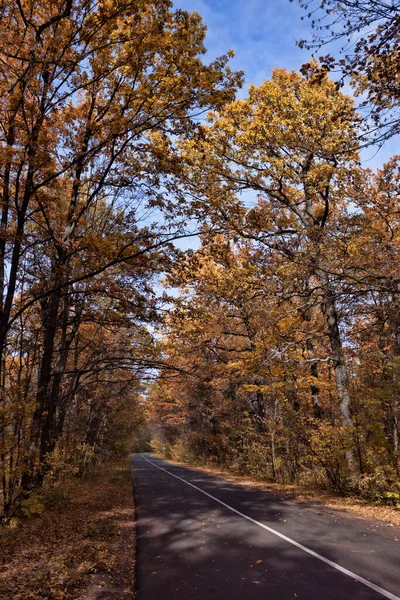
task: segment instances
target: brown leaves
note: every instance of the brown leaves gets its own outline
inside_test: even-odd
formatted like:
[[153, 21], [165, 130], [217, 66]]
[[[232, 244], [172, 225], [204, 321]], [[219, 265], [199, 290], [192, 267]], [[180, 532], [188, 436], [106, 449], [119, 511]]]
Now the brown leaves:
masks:
[[[94, 576], [95, 585], [115, 587], [122, 590], [129, 587], [129, 593], [133, 594], [131, 587], [123, 581], [130, 569], [133, 558], [133, 516], [131, 506], [131, 485], [128, 478], [119, 480], [118, 486], [110, 480], [122, 470], [120, 466], [104, 466], [87, 481], [72, 481], [64, 480], [63, 485], [69, 498], [69, 504], [60, 503], [44, 513], [20, 524], [19, 528], [8, 535], [1, 585], [2, 591], [7, 593], [7, 598], [15, 600], [70, 600], [80, 598]], [[117, 529], [122, 521], [125, 527]]]

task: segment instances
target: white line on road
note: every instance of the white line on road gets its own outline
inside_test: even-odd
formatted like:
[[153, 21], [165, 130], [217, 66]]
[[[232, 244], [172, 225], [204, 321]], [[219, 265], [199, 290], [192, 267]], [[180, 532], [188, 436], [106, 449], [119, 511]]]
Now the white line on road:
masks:
[[325, 563], [355, 580], [361, 583], [382, 595], [390, 600], [400, 600], [400, 597], [396, 596], [364, 578], [356, 574], [319, 554], [290, 538], [243, 513], [239, 511], [200, 488], [154, 463], [146, 458], [145, 456], [141, 455], [143, 459], [155, 467], [195, 489], [243, 518], [264, 529]]

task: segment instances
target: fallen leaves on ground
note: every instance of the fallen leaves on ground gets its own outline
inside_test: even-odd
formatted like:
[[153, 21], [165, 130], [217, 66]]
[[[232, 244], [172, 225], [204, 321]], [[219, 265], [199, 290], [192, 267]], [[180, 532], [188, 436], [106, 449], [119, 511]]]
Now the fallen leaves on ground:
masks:
[[109, 600], [120, 598], [133, 598], [134, 528], [134, 513], [130, 469], [125, 465], [109, 464], [98, 468], [84, 480], [74, 479], [59, 483], [59, 501], [54, 501], [54, 488], [52, 494], [52, 506], [39, 515], [0, 528], [0, 544], [4, 549], [0, 561], [0, 598], [6, 600], [93, 600], [106, 593]]
[[294, 484], [288, 484], [272, 483], [255, 478], [234, 474], [220, 468], [208, 465], [201, 466], [194, 464], [168, 459], [173, 463], [184, 466], [188, 466], [192, 469], [207, 474], [224, 478], [224, 480], [237, 484], [250, 486], [288, 498], [293, 498], [301, 501], [305, 501], [320, 505], [337, 510], [349, 512], [365, 518], [379, 520], [387, 523], [389, 527], [396, 526], [400, 526], [400, 507], [385, 506], [369, 503], [361, 498], [353, 497], [346, 497], [338, 496], [328, 492], [312, 489], [305, 488]]

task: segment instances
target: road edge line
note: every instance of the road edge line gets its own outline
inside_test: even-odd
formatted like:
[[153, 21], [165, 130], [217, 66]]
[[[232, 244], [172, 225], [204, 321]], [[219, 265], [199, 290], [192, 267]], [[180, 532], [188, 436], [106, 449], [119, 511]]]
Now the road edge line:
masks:
[[154, 467], [181, 481], [217, 502], [234, 513], [282, 539], [332, 567], [344, 574], [354, 579], [390, 600], [400, 600], [400, 597], [396, 596], [377, 585], [321, 555], [281, 533], [243, 513], [234, 508], [193, 484], [152, 462], [143, 455], [140, 456]]

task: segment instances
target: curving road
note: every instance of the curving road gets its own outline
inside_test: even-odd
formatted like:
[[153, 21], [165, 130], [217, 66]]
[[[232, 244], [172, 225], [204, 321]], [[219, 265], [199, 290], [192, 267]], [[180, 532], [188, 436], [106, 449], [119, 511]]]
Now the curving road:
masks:
[[160, 460], [149, 454], [133, 456], [137, 526], [137, 580], [138, 600], [380, 600], [400, 600], [400, 529], [396, 527], [319, 506], [287, 499], [247, 486], [235, 484]]

